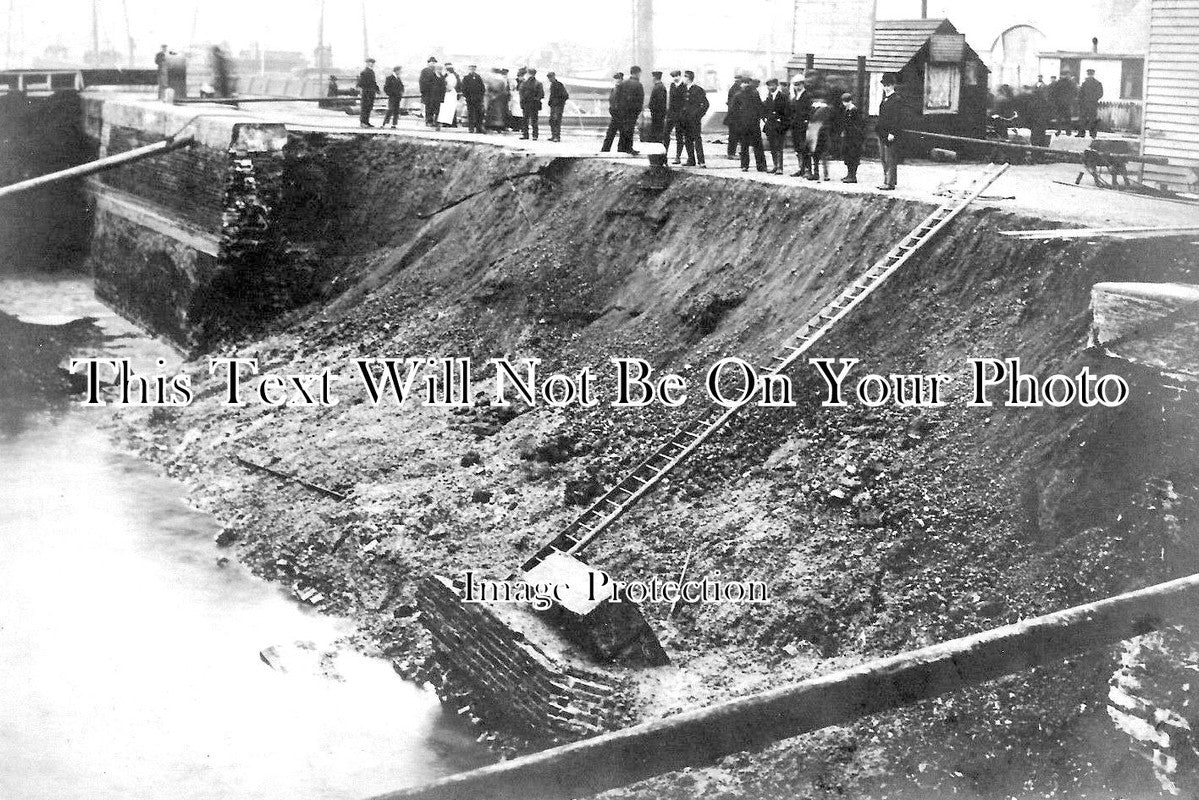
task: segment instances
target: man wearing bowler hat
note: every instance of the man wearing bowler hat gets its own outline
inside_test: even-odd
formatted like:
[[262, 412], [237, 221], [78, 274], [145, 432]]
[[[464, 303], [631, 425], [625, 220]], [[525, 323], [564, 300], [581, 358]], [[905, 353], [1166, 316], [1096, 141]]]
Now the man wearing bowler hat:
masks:
[[884, 174], [884, 182], [877, 187], [886, 191], [895, 190], [897, 183], [897, 168], [903, 131], [911, 127], [909, 110], [897, 91], [898, 75], [892, 71], [884, 74], [881, 81], [883, 97], [880, 103], [876, 128]]

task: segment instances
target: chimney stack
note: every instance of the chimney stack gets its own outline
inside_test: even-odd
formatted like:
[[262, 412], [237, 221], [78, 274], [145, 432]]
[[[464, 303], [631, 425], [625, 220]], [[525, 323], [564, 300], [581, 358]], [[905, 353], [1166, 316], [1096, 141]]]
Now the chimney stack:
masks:
[[928, 0], [922, 0], [921, 5], [921, 19], [928, 19]]
[[1099, 53], [1099, 41], [1097, 37], [1092, 37], [1092, 43], [1093, 53]]

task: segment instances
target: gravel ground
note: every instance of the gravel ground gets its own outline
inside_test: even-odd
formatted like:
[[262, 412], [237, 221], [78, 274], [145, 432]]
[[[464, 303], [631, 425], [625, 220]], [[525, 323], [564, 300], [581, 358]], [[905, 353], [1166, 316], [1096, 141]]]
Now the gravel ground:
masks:
[[[694, 573], [769, 579], [776, 601], [765, 607], [720, 606], [645, 607], [675, 665], [669, 671], [640, 674], [643, 718], [665, 714], [1090, 600], [1196, 569], [1193, 532], [1199, 486], [1194, 422], [1166, 399], [1153, 376], [1085, 353], [1090, 285], [1100, 280], [1194, 280], [1197, 257], [1188, 243], [1016, 242], [995, 231], [1043, 226], [1045, 221], [982, 207], [957, 221], [951, 232], [879, 291], [817, 354], [859, 357], [872, 372], [949, 372], [962, 384], [965, 357], [1020, 357], [1029, 372], [1123, 371], [1134, 381], [1136, 402], [1116, 410], [966, 408], [959, 397], [941, 409], [823, 409], [811, 368], [796, 368], [797, 406], [740, 417], [596, 545], [587, 559], [622, 576], [675, 575], [691, 552]], [[462, 184], [444, 185], [445, 170], [487, 176], [512, 166], [507, 152], [384, 136], [355, 149], [341, 169], [325, 259], [368, 287], [298, 313], [251, 340], [230, 343], [221, 352], [256, 356], [265, 372], [314, 372], [329, 366], [349, 386], [355, 357], [434, 355], [541, 357], [552, 370], [603, 369], [612, 355], [637, 356], [694, 380], [721, 355], [759, 358], [922, 217], [928, 207], [905, 199], [700, 175], [678, 176], [663, 193], [640, 187], [640, 171], [605, 161], [573, 161], [548, 176], [490, 192], [422, 223], [412, 215], [465, 193]], [[202, 358], [188, 366], [199, 398], [191, 408], [124, 413], [118, 434], [192, 488], [197, 502], [226, 522], [223, 537], [257, 573], [303, 592], [318, 589], [325, 609], [358, 619], [362, 647], [389, 655], [406, 674], [417, 673], [429, 647], [412, 609], [412, 581], [425, 572], [481, 567], [505, 574], [685, 417], [676, 410], [373, 407], [353, 391], [333, 409], [227, 407]], [[1114, 658], [1104, 652], [797, 740], [617, 793], [628, 797], [1156, 797], [1153, 776], [1108, 724], [1102, 705]], [[348, 496], [345, 502], [237, 465], [234, 455], [274, 467]], [[343, 140], [313, 135], [308, 148], [343, 147]], [[1179, 497], [1167, 521], [1159, 499], [1167, 490]]]

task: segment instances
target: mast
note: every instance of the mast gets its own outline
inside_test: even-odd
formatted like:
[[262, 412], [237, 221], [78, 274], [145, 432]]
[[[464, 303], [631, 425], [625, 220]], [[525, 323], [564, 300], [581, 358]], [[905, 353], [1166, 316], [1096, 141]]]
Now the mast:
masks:
[[362, 22], [363, 46], [363, 59], [368, 58], [370, 54], [369, 51], [368, 34], [366, 8], [366, 0], [361, 0]]
[[128, 56], [129, 60], [128, 65], [132, 69], [135, 65], [135, 42], [132, 35], [128, 7], [128, 0], [122, 0], [122, 4], [125, 24], [128, 50]]
[[100, 67], [99, 48], [99, 25], [98, 0], [92, 0], [92, 44], [93, 48], [92, 52], [94, 62], [92, 66], [98, 68]]
[[8, 22], [6, 32], [6, 57], [5, 64], [6, 68], [12, 68], [12, 32], [15, 21], [15, 0], [9, 0], [8, 17]]

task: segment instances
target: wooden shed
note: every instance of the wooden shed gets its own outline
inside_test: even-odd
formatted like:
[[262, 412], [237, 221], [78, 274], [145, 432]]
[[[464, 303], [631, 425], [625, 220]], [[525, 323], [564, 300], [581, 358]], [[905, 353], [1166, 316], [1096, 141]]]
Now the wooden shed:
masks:
[[1146, 183], [1176, 191], [1199, 192], [1199, 0], [1151, 0], [1149, 50], [1146, 64], [1142, 150], [1144, 155], [1166, 157], [1170, 162], [1168, 166], [1144, 165], [1142, 177]]
[[859, 80], [865, 84], [865, 96], [862, 100], [871, 114], [876, 114], [881, 97], [880, 81], [885, 72], [896, 72], [900, 78], [899, 88], [913, 108], [922, 114], [921, 126], [923, 130], [980, 138], [985, 136], [989, 69], [948, 19], [917, 19], [913, 20], [880, 20], [875, 23], [872, 52], [863, 59], [823, 57], [820, 53], [794, 55], [788, 66], [789, 75], [801, 74], [808, 67], [816, 70], [831, 91], [858, 91]]

